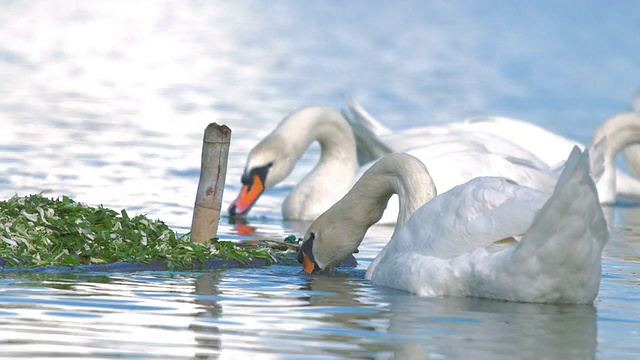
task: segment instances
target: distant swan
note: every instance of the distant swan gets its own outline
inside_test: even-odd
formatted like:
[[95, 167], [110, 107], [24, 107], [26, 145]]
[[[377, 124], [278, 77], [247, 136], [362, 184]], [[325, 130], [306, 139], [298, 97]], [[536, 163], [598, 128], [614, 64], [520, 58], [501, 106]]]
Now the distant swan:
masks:
[[601, 275], [601, 253], [609, 235], [594, 183], [589, 174], [589, 155], [575, 147], [571, 154], [552, 194], [517, 185], [507, 179], [491, 177], [476, 178], [436, 197], [436, 188], [424, 163], [407, 154], [390, 154], [382, 158], [367, 171], [346, 195], [312, 223], [307, 232], [298, 256], [306, 273], [331, 268], [357, 249], [369, 227], [379, 220], [391, 194], [399, 194], [400, 210], [395, 231], [388, 243], [369, 266], [365, 276], [374, 284], [383, 285], [425, 296], [469, 296], [523, 302], [592, 304], [598, 292]]
[[[314, 141], [320, 142], [321, 154], [319, 162], [289, 193], [282, 204], [282, 215], [286, 219], [313, 220], [343, 196], [351, 187], [357, 177], [356, 143], [349, 124], [340, 113], [327, 107], [309, 106], [295, 111], [283, 119], [279, 125], [250, 151], [241, 180], [243, 185], [239, 195], [230, 205], [228, 210], [231, 215], [246, 215], [262, 193], [268, 190], [287, 177], [292, 171], [297, 161]], [[508, 177], [517, 182], [536, 188], [552, 188], [556, 177], [549, 173], [545, 165], [524, 150], [519, 151], [526, 159], [492, 153], [482, 144], [493, 135], [487, 134], [458, 136], [453, 133], [432, 141], [430, 145], [406, 150], [429, 164], [438, 188], [445, 190], [478, 176], [489, 175]], [[495, 143], [505, 144], [512, 149], [518, 149], [517, 145], [503, 139], [496, 139]], [[383, 222], [394, 222], [396, 217], [391, 209]]]
[[[376, 120], [355, 100], [351, 99], [347, 101], [348, 108], [343, 112], [353, 129], [356, 139], [359, 159], [364, 162], [371, 161], [385, 154], [403, 151], [409, 146], [428, 143], [448, 134], [452, 134], [473, 136], [493, 153], [523, 157], [518, 152], [527, 151], [550, 167], [564, 160], [573, 147], [577, 145], [582, 149], [583, 145], [528, 122], [504, 117], [491, 116], [470, 118], [463, 121], [439, 125], [412, 128], [399, 131], [393, 131], [386, 128]], [[607, 120], [596, 130], [592, 142], [599, 140], [604, 133], [609, 137], [607, 153], [609, 158], [615, 159], [616, 154], [632, 144], [640, 142], [640, 113], [622, 113]], [[614, 173], [607, 177], [607, 185], [599, 184], [600, 198], [601, 202], [606, 204], [615, 203], [617, 194], [640, 197], [640, 181], [616, 169], [614, 161], [606, 161], [607, 170]], [[640, 148], [632, 148], [625, 153], [625, 159], [631, 171], [637, 170], [640, 179]], [[479, 134], [493, 135], [493, 138], [481, 139]], [[507, 140], [507, 143], [495, 142], [496, 138]], [[615, 140], [624, 137], [624, 142]]]
[[[640, 178], [640, 161], [637, 160], [640, 159], [640, 145], [633, 145], [626, 148], [623, 153], [625, 162], [629, 170], [636, 178]], [[631, 111], [640, 114], [640, 89], [635, 95], [632, 101], [631, 106]]]

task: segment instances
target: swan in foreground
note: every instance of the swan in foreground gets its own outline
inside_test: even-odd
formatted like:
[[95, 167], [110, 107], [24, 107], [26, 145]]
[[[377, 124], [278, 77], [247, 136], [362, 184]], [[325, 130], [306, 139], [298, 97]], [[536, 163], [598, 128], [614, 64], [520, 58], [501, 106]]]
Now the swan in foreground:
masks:
[[[356, 156], [356, 141], [347, 120], [338, 112], [328, 107], [308, 106], [295, 111], [283, 119], [277, 127], [250, 151], [242, 178], [243, 186], [238, 196], [228, 207], [230, 215], [246, 215], [262, 194], [286, 178], [293, 170], [297, 161], [314, 141], [319, 141], [321, 149], [321, 157], [314, 169], [301, 180], [286, 197], [282, 205], [282, 211], [284, 219], [313, 220], [337, 201], [350, 189], [357, 177], [358, 164]], [[555, 184], [555, 177], [547, 170], [538, 167], [547, 167], [524, 150], [518, 151], [525, 158], [495, 154], [487, 150], [483, 143], [490, 134], [480, 134], [481, 139], [472, 135], [458, 136], [450, 134], [441, 137], [426, 146], [408, 150], [413, 155], [430, 164], [430, 168], [436, 184], [443, 191], [478, 176], [504, 176], [524, 185], [536, 188], [549, 188]], [[383, 222], [395, 222], [396, 216], [391, 208]], [[508, 144], [508, 140], [498, 139], [494, 142]], [[508, 148], [517, 149], [518, 145], [512, 144]]]
[[507, 179], [481, 176], [436, 197], [436, 188], [424, 164], [409, 154], [390, 154], [382, 158], [366, 172], [346, 195], [312, 223], [308, 230], [297, 258], [303, 263], [305, 272], [322, 271], [333, 267], [357, 249], [369, 227], [378, 221], [391, 194], [399, 194], [400, 206], [396, 228], [388, 243], [369, 266], [365, 276], [374, 284], [383, 285], [425, 296], [469, 296], [523, 302], [588, 304], [593, 302], [598, 292], [601, 275], [601, 253], [609, 235], [594, 182], [590, 176], [589, 153], [576, 147], [569, 157], [552, 194], [520, 186]]
[[[358, 147], [358, 156], [361, 161], [372, 161], [388, 153], [405, 151], [409, 146], [420, 144], [425, 145], [448, 134], [455, 134], [461, 137], [472, 136], [486, 146], [489, 151], [497, 154], [524, 157], [531, 161], [539, 159], [548, 166], [554, 166], [563, 161], [574, 146], [585, 148], [582, 144], [549, 131], [536, 125], [527, 122], [509, 118], [495, 116], [470, 118], [463, 121], [436, 126], [417, 127], [398, 131], [393, 131], [385, 127], [372, 117], [360, 104], [350, 99], [347, 103], [348, 108], [343, 112], [353, 129]], [[630, 147], [625, 153], [625, 160], [630, 170], [640, 176], [640, 148], [630, 145], [640, 142], [640, 111], [635, 113], [622, 113], [612, 117], [601, 124], [594, 134], [591, 144], [597, 142], [604, 134], [608, 136], [606, 153], [608, 158], [614, 159], [618, 152]], [[615, 203], [617, 194], [629, 196], [640, 196], [640, 181], [616, 169], [615, 161], [606, 161], [607, 171], [615, 174], [606, 177], [610, 181], [606, 184], [599, 184], [600, 200], [605, 204]], [[523, 156], [522, 151], [529, 151], [534, 157]], [[482, 139], [480, 133], [492, 136]], [[496, 138], [509, 141], [495, 141]], [[620, 138], [625, 141], [615, 141]], [[540, 168], [539, 163], [534, 164]]]

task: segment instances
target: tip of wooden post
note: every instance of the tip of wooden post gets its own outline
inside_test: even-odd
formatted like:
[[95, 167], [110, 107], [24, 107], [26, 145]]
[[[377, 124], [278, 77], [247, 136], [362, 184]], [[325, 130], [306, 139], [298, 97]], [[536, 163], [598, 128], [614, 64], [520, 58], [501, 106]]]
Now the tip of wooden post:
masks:
[[209, 124], [205, 130], [204, 135], [204, 140], [210, 142], [229, 142], [231, 134], [231, 129], [225, 125], [219, 125], [215, 122]]

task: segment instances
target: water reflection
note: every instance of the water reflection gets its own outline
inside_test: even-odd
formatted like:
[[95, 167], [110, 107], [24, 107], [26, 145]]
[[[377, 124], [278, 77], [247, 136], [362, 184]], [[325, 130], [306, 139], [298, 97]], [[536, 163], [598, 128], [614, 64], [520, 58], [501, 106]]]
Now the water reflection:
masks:
[[252, 238], [256, 239], [272, 237], [278, 238], [293, 235], [297, 237], [302, 237], [305, 233], [311, 223], [310, 221], [272, 219], [264, 218], [256, 219], [251, 217], [233, 216], [229, 216], [228, 222], [232, 229], [231, 233], [240, 237]]
[[323, 342], [345, 341], [358, 344], [359, 348], [349, 354], [364, 357], [374, 354], [392, 354], [395, 359], [422, 359], [433, 356], [443, 356], [447, 358], [538, 358], [587, 359], [595, 357], [597, 340], [596, 311], [593, 306], [563, 306], [513, 303], [470, 298], [441, 297], [435, 298], [424, 298], [385, 288], [372, 288], [366, 283], [347, 274], [336, 274], [331, 276], [319, 276], [309, 279], [303, 287], [314, 291], [308, 298], [309, 304], [321, 312], [328, 312], [321, 319], [323, 323], [322, 327], [311, 330], [320, 333]]
[[256, 232], [256, 227], [250, 225], [248, 220], [244, 217], [238, 216], [229, 216], [229, 223], [233, 228], [236, 234], [240, 236], [253, 236]]
[[[274, 266], [267, 269], [237, 269], [196, 274], [151, 274], [80, 276], [11, 280], [2, 282], [9, 289], [0, 298], [0, 330], [22, 329], [9, 337], [13, 345], [2, 354], [20, 357], [42, 354], [63, 355], [54, 346], [61, 346], [67, 354], [86, 353], [140, 356], [144, 354], [192, 356], [197, 359], [216, 359], [222, 355], [277, 354], [284, 356], [420, 359], [431, 357], [460, 358], [594, 358], [597, 348], [597, 313], [593, 306], [565, 306], [526, 304], [453, 297], [425, 298], [383, 287], [373, 286], [363, 279], [364, 269], [348, 269], [328, 275], [306, 276], [296, 267]], [[618, 327], [624, 319], [615, 311], [607, 310], [602, 322]], [[620, 291], [610, 292], [608, 287], [603, 297], [616, 306], [626, 306], [620, 299], [609, 299]], [[118, 343], [119, 349], [109, 350], [113, 343]], [[636, 323], [628, 322], [629, 330]], [[41, 348], [30, 348], [37, 343]]]
[[[199, 318], [208, 319], [219, 319], [222, 315], [222, 307], [216, 299], [220, 293], [218, 287], [220, 280], [223, 276], [223, 272], [216, 271], [203, 274], [196, 279], [194, 285], [194, 293], [196, 297], [194, 301], [202, 311], [194, 315]], [[218, 359], [222, 344], [219, 327], [210, 324], [204, 325], [201, 323], [193, 323], [188, 328], [195, 333], [195, 340], [197, 349], [205, 349], [205, 352], [196, 351], [194, 359]]]

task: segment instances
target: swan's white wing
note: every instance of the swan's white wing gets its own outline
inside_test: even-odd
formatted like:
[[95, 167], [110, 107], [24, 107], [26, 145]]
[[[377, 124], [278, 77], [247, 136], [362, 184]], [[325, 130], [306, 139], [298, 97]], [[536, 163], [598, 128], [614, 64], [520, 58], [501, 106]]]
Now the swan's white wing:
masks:
[[389, 243], [394, 247], [387, 250], [392, 253], [412, 252], [427, 256], [449, 259], [474, 250], [488, 246], [499, 240], [523, 234], [528, 228], [537, 212], [548, 198], [548, 194], [517, 185], [505, 179], [484, 177], [472, 180], [436, 197], [417, 210], [397, 234], [394, 241]]
[[385, 135], [381, 139], [387, 146], [397, 152], [407, 151], [412, 148], [428, 147], [435, 146], [443, 146], [443, 144], [457, 144], [464, 147], [489, 151], [484, 143], [469, 132], [452, 129], [445, 127], [430, 127], [428, 128], [413, 128]]
[[[512, 119], [496, 117], [488, 117], [471, 119], [466, 121], [441, 125], [410, 128], [399, 131], [392, 131], [385, 127], [366, 111], [361, 104], [353, 99], [347, 99], [347, 107], [342, 113], [349, 122], [356, 137], [359, 163], [364, 164], [391, 152], [402, 152], [415, 147], [422, 147], [449, 142], [455, 142], [503, 156], [512, 156], [529, 161], [534, 167], [542, 168], [549, 166], [531, 151], [510, 139], [506, 134], [515, 131], [523, 134], [532, 129], [538, 132], [544, 131], [534, 125]], [[492, 129], [501, 135], [495, 135], [486, 129]]]
[[[477, 177], [484, 176], [505, 177], [521, 185], [543, 191], [550, 194], [560, 172], [554, 173], [538, 169], [528, 161], [511, 157], [505, 157], [479, 150], [471, 143], [467, 144], [456, 142], [443, 142], [437, 145], [413, 149], [406, 152], [421, 160], [427, 167], [436, 186], [438, 193], [442, 193], [454, 187]], [[394, 223], [398, 213], [398, 204], [397, 197], [393, 196], [388, 205], [383, 217], [379, 222], [383, 223]], [[370, 167], [371, 163], [360, 168], [356, 177], [360, 177], [364, 171]]]
[[583, 147], [579, 143], [573, 140], [563, 137], [531, 123], [515, 119], [495, 116], [488, 117], [476, 117], [467, 119], [461, 122], [450, 124], [452, 126], [464, 129], [470, 131], [479, 131], [492, 134], [509, 140], [530, 151], [547, 164], [551, 166], [556, 164], [566, 159], [567, 154], [569, 154], [574, 146]]
[[357, 124], [365, 128], [374, 136], [379, 137], [393, 132], [379, 122], [358, 102], [352, 98], [347, 98], [346, 100], [347, 108], [343, 112], [348, 121], [353, 125]]
[[[596, 184], [600, 180], [605, 172], [605, 155], [607, 138], [603, 136], [599, 141], [588, 148], [589, 168], [590, 177]], [[566, 166], [567, 161], [564, 160], [549, 168], [549, 171], [554, 174], [554, 177], [559, 178]], [[579, 147], [576, 145], [569, 155], [571, 156], [575, 151], [579, 151]], [[573, 155], [575, 158], [577, 155]]]
[[412, 149], [406, 152], [421, 160], [427, 166], [439, 193], [445, 192], [455, 186], [481, 176], [496, 176], [508, 178], [521, 185], [550, 193], [555, 185], [557, 175], [546, 170], [539, 169], [525, 160], [518, 160], [513, 157], [507, 157], [487, 152], [477, 151], [472, 149], [468, 150], [461, 148], [455, 152], [455, 144], [449, 146], [431, 147]]
[[395, 151], [395, 149], [382, 141], [381, 137], [392, 132], [377, 121], [357, 102], [353, 99], [347, 99], [347, 108], [342, 111], [343, 116], [347, 119], [356, 140], [356, 146], [358, 162], [361, 166]]
[[496, 135], [479, 131], [469, 131], [452, 126], [430, 126], [432, 127], [413, 128], [391, 133], [380, 137], [380, 140], [390, 149], [396, 152], [405, 151], [414, 148], [437, 146], [442, 146], [445, 144], [456, 144], [460, 147], [493, 153], [502, 156], [511, 156], [527, 161], [533, 166], [541, 169], [545, 169], [549, 166], [530, 151], [511, 141]]

